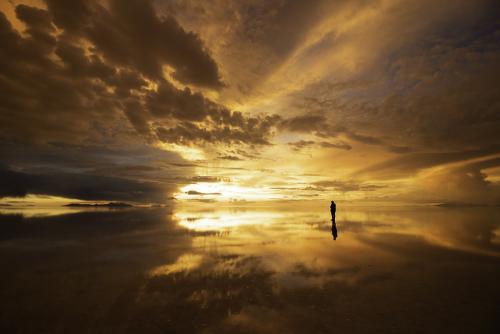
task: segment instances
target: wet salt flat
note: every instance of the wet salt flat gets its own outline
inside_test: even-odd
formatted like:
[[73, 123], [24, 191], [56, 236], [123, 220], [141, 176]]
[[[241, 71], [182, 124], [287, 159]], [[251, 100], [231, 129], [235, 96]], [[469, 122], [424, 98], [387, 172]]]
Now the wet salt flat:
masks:
[[98, 209], [52, 215], [24, 215], [4, 211], [0, 218], [0, 264], [2, 269], [0, 295], [0, 323], [2, 332], [47, 333], [184, 333], [188, 332], [213, 333], [327, 333], [406, 332], [485, 333], [498, 331], [500, 288], [500, 209], [484, 207], [456, 208], [429, 207], [367, 207], [339, 206], [336, 217], [337, 239], [333, 238], [328, 203], [301, 204], [291, 203], [252, 205], [220, 205], [212, 203], [190, 204], [179, 203], [169, 208], [135, 208], [119, 210]]

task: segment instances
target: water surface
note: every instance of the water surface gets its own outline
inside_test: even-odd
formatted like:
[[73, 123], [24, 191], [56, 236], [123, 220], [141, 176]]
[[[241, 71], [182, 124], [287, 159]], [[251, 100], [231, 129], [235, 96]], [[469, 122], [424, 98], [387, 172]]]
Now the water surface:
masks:
[[0, 328], [2, 332], [47, 333], [186, 333], [193, 332], [216, 333], [361, 333], [372, 332], [399, 333], [404, 332], [485, 333], [498, 331], [500, 288], [500, 210], [493, 208], [381, 207], [338, 206], [336, 219], [337, 239], [333, 238], [328, 203], [253, 205], [220, 205], [212, 203], [181, 204], [168, 208], [108, 210], [104, 209], [65, 213], [53, 216], [23, 215], [18, 212], [0, 215], [0, 299]]

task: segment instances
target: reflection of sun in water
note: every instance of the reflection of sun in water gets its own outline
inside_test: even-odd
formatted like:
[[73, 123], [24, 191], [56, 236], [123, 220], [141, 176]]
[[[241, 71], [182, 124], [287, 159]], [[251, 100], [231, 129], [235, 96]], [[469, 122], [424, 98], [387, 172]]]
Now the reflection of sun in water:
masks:
[[229, 201], [234, 200], [261, 201], [277, 199], [281, 199], [285, 197], [268, 188], [255, 188], [247, 187], [221, 182], [210, 183], [206, 182], [199, 182], [184, 186], [176, 196], [176, 199], [188, 199]]
[[179, 221], [179, 225], [183, 226], [189, 229], [208, 231], [216, 231], [246, 225], [264, 225], [272, 223], [283, 216], [283, 215], [277, 212], [255, 211], [238, 211], [234, 212], [228, 211], [218, 211], [213, 213], [203, 213], [200, 215], [183, 212], [177, 213], [174, 215], [175, 219]]

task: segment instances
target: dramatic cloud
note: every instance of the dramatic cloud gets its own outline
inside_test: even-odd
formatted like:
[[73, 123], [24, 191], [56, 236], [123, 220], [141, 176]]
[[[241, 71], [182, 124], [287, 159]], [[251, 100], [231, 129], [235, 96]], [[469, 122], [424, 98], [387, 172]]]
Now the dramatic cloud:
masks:
[[[240, 126], [234, 127], [228, 126], [222, 127], [214, 127], [212, 122], [206, 123], [200, 125], [190, 122], [183, 122], [175, 127], [171, 128], [160, 127], [156, 129], [156, 133], [159, 139], [165, 142], [171, 142], [183, 144], [197, 143], [202, 144], [203, 142], [218, 143], [243, 143], [261, 145], [269, 145], [268, 137], [272, 134], [272, 129], [276, 121], [275, 117], [267, 116], [263, 118], [250, 118], [245, 120]], [[207, 125], [213, 127], [207, 129]]]
[[198, 1], [161, 1], [156, 1], [157, 8], [163, 13], [174, 16], [185, 26], [201, 35], [218, 59], [224, 75], [224, 81], [229, 83], [225, 94], [242, 101], [261, 92], [263, 80], [271, 79], [273, 75], [304, 42], [310, 32], [334, 7], [341, 6], [344, 0], [333, 6], [324, 1], [277, 1], [273, 0], [243, 1], [220, 0]]
[[168, 198], [168, 194], [174, 190], [174, 186], [169, 188], [162, 184], [150, 182], [139, 182], [121, 178], [91, 175], [82, 174], [56, 173], [32, 174], [23, 173], [1, 168], [0, 173], [0, 197], [20, 197], [30, 194], [37, 194], [61, 196], [69, 198], [74, 198], [86, 200], [118, 200], [140, 202], [154, 202], [159, 203], [164, 202]]
[[489, 181], [487, 174], [481, 171], [487, 168], [491, 168], [500, 167], [500, 157], [492, 157], [469, 163], [454, 165], [449, 168], [438, 168], [425, 173], [418, 178], [414, 189], [409, 196], [425, 201], [445, 202], [452, 205], [475, 204], [480, 204], [497, 205], [500, 201], [500, 184]]
[[48, 10], [54, 17], [54, 24], [70, 35], [83, 36], [96, 47], [99, 52], [111, 63], [139, 70], [141, 74], [152, 79], [158, 79], [162, 77], [164, 64], [174, 68], [173, 77], [181, 82], [214, 88], [219, 88], [223, 85], [220, 80], [216, 63], [210, 56], [197, 35], [185, 31], [173, 17], [159, 18], [150, 2], [134, 0], [128, 1], [111, 0], [106, 8], [96, 1], [80, 0], [70, 2], [58, 0], [47, 0]]
[[284, 120], [281, 124], [282, 127], [291, 131], [300, 132], [321, 132], [328, 128], [327, 120], [325, 116], [321, 114], [316, 115], [303, 115], [294, 117]]
[[[182, 29], [172, 17], [159, 17], [149, 1], [111, 1], [106, 7], [95, 1], [71, 1], [47, 1], [48, 10], [21, 5], [16, 6], [16, 17], [25, 24], [27, 37], [14, 30], [4, 15], [0, 14], [3, 53], [0, 62], [0, 70], [4, 79], [0, 83], [3, 94], [0, 102], [3, 139], [40, 142], [66, 142], [99, 141], [107, 137], [132, 133], [127, 120], [138, 133], [150, 140], [156, 140], [155, 134], [161, 133], [161, 141], [188, 142], [230, 138], [234, 141], [255, 144], [267, 143], [272, 121], [270, 117], [248, 117], [236, 112], [232, 112], [187, 87], [180, 89], [168, 80], [169, 76], [181, 83], [215, 89], [222, 87], [216, 64], [197, 35]], [[252, 134], [247, 135], [248, 127], [258, 127]], [[208, 132], [195, 130], [212, 127]], [[180, 133], [193, 130], [188, 136]], [[174, 70], [170, 74], [165, 66]], [[77, 11], [78, 15], [69, 14]]]
[[460, 151], [450, 152], [422, 153], [416, 153], [400, 156], [383, 162], [379, 164], [372, 165], [361, 169], [355, 172], [355, 174], [360, 175], [367, 174], [371, 176], [382, 177], [398, 177], [402, 175], [414, 174], [423, 169], [439, 165], [462, 161], [475, 158], [486, 156], [493, 153], [498, 152], [499, 148], [494, 147], [489, 149], [479, 150]]
[[175, 161], [182, 163], [183, 159], [174, 153], [140, 146], [124, 148], [104, 146], [46, 145], [36, 146], [4, 143], [0, 148], [0, 154], [3, 161], [0, 197], [11, 196], [24, 196], [28, 194], [41, 194], [91, 200], [120, 200], [138, 202], [161, 202], [171, 197], [180, 184], [187, 183], [193, 168], [177, 168], [169, 164]]
[[340, 141], [334, 142], [335, 143], [325, 141], [319, 142], [303, 140], [299, 140], [301, 141], [287, 143], [289, 144], [288, 145], [292, 146], [294, 150], [298, 151], [304, 148], [316, 145], [318, 145], [323, 148], [334, 148], [336, 149], [349, 150], [353, 148], [348, 144], [344, 142]]
[[324, 181], [318, 181], [313, 184], [314, 190], [320, 190], [324, 191], [329, 190], [334, 190], [342, 192], [363, 191], [373, 191], [386, 187], [382, 185], [370, 184], [364, 184], [353, 181], [329, 180]]

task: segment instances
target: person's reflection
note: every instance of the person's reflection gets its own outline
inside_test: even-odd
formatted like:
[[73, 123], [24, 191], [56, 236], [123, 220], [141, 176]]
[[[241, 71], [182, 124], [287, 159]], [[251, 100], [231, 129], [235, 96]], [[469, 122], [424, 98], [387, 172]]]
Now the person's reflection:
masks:
[[338, 235], [337, 227], [336, 224], [335, 219], [335, 215], [332, 220], [332, 235], [334, 240], [336, 240]]

